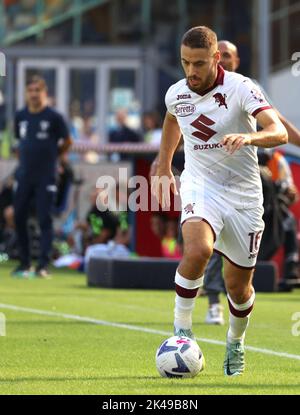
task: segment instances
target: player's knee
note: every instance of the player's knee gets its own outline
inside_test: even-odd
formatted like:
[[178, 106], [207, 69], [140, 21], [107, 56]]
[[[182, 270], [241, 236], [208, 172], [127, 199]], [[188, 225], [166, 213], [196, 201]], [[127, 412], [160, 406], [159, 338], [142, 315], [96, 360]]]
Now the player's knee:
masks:
[[242, 304], [248, 301], [248, 300], [254, 292], [254, 288], [252, 284], [248, 285], [242, 285], [238, 283], [236, 283], [229, 286], [227, 287], [228, 295], [229, 293], [231, 299], [236, 303], [238, 304]]
[[212, 254], [213, 249], [207, 244], [202, 243], [202, 244], [191, 245], [184, 248], [184, 257], [189, 261], [193, 263], [206, 262], [208, 262], [209, 259]]

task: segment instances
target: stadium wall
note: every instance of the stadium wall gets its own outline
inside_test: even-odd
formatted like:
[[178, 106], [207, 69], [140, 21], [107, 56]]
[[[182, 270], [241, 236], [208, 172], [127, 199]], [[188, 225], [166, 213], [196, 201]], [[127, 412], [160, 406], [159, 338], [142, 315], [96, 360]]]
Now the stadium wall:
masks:
[[[269, 91], [273, 102], [276, 107], [282, 114], [296, 126], [300, 129], [299, 99], [300, 95], [300, 77], [292, 73], [292, 66], [288, 67], [275, 73], [271, 76], [269, 87], [271, 87]], [[300, 157], [300, 148], [290, 145], [286, 145], [284, 149], [287, 153], [295, 155]]]

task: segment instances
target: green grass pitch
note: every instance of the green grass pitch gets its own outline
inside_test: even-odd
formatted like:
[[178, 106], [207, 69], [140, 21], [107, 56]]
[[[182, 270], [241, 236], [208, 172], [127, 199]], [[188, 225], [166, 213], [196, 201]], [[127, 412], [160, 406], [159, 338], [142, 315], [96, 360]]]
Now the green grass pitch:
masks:
[[[165, 379], [160, 377], [155, 366], [155, 352], [160, 343], [168, 336], [160, 332], [172, 332], [174, 293], [170, 291], [114, 290], [86, 287], [86, 276], [70, 271], [55, 271], [52, 280], [25, 280], [10, 278], [10, 271], [14, 264], [0, 264], [0, 311], [6, 316], [6, 336], [0, 337], [0, 394], [80, 394], [121, 395], [134, 394], [150, 395], [255, 394], [300, 394], [300, 336], [292, 335], [293, 314], [300, 311], [300, 289], [292, 293], [258, 294], [245, 343], [259, 350], [246, 350], [246, 373], [240, 378], [225, 378], [222, 369], [224, 346], [203, 341], [198, 342], [206, 358], [206, 369], [194, 379]], [[207, 298], [199, 298], [194, 313], [194, 332], [198, 338], [224, 341], [227, 327], [208, 326], [203, 323], [207, 307]], [[74, 316], [88, 317], [94, 321], [76, 320]], [[226, 301], [224, 295], [222, 301], [225, 307], [226, 321], [228, 316]], [[281, 352], [292, 356], [288, 357], [271, 354], [273, 352]], [[39, 310], [51, 312], [47, 314], [38, 314]], [[267, 349], [269, 353], [263, 353], [263, 349]]]

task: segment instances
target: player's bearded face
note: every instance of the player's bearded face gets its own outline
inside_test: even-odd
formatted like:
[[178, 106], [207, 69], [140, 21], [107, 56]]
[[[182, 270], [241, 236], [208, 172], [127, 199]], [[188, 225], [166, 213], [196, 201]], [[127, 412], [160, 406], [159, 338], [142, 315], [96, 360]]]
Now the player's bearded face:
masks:
[[191, 48], [182, 44], [181, 49], [181, 60], [183, 68], [184, 69], [188, 85], [191, 90], [196, 92], [200, 92], [205, 90], [212, 86], [215, 80], [217, 72], [217, 65], [219, 61], [219, 52], [201, 48]]

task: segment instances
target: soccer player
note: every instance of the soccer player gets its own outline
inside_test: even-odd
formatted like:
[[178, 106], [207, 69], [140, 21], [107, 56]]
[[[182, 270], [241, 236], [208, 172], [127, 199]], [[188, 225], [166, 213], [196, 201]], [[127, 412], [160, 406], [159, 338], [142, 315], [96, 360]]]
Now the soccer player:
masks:
[[[219, 294], [224, 291], [222, 271], [223, 270], [222, 257], [216, 252], [214, 252], [211, 257], [205, 270], [204, 287], [208, 298], [209, 306], [206, 316], [205, 321], [208, 324], [224, 324], [223, 308], [220, 302]], [[237, 47], [231, 42], [227, 40], [220, 40], [218, 43], [218, 48], [220, 52], [220, 64], [225, 70], [235, 72], [238, 68], [240, 64], [240, 59]], [[300, 146], [300, 131], [277, 110], [278, 109], [273, 108], [277, 113], [278, 116], [285, 127], [288, 133], [289, 142], [297, 146]], [[155, 176], [158, 162], [158, 157], [156, 157], [151, 166], [150, 176]], [[264, 92], [265, 96], [270, 103], [270, 100]], [[255, 84], [257, 85], [257, 83], [254, 79]]]
[[[176, 292], [174, 330], [175, 335], [192, 337], [192, 313], [197, 293], [203, 279], [203, 273], [214, 248], [224, 256], [224, 275], [230, 313], [230, 320], [224, 364], [224, 373], [229, 376], [241, 375], [244, 370], [244, 339], [255, 296], [252, 279], [263, 228], [262, 188], [257, 159], [257, 147], [272, 147], [287, 143], [287, 131], [256, 85], [248, 78], [236, 73], [226, 71], [219, 65], [220, 57], [216, 34], [204, 25], [190, 29], [183, 35], [181, 47], [181, 61], [186, 77], [170, 87], [165, 98], [167, 110], [164, 122], [157, 172], [152, 181], [152, 192], [164, 208], [170, 205], [169, 189], [163, 185], [163, 179], [168, 178], [172, 191], [177, 194], [175, 179], [171, 170], [172, 159], [182, 133], [184, 141], [185, 168], [181, 176], [182, 230], [184, 245], [183, 257], [176, 272], [175, 279]], [[263, 129], [256, 133], [256, 119]]]
[[20, 264], [12, 274], [22, 276], [28, 276], [31, 268], [30, 247], [27, 226], [27, 221], [33, 198], [41, 233], [40, 240], [40, 255], [35, 272], [40, 277], [46, 278], [50, 276], [47, 267], [49, 263], [53, 236], [52, 219], [56, 189], [56, 163], [59, 155], [67, 151], [72, 141], [66, 124], [62, 116], [47, 105], [47, 85], [43, 78], [36, 75], [29, 79], [26, 86], [26, 107], [16, 113], [15, 122], [15, 135], [19, 142], [18, 148], [19, 160], [19, 166], [17, 172], [17, 187], [14, 199], [15, 221], [19, 247]]

